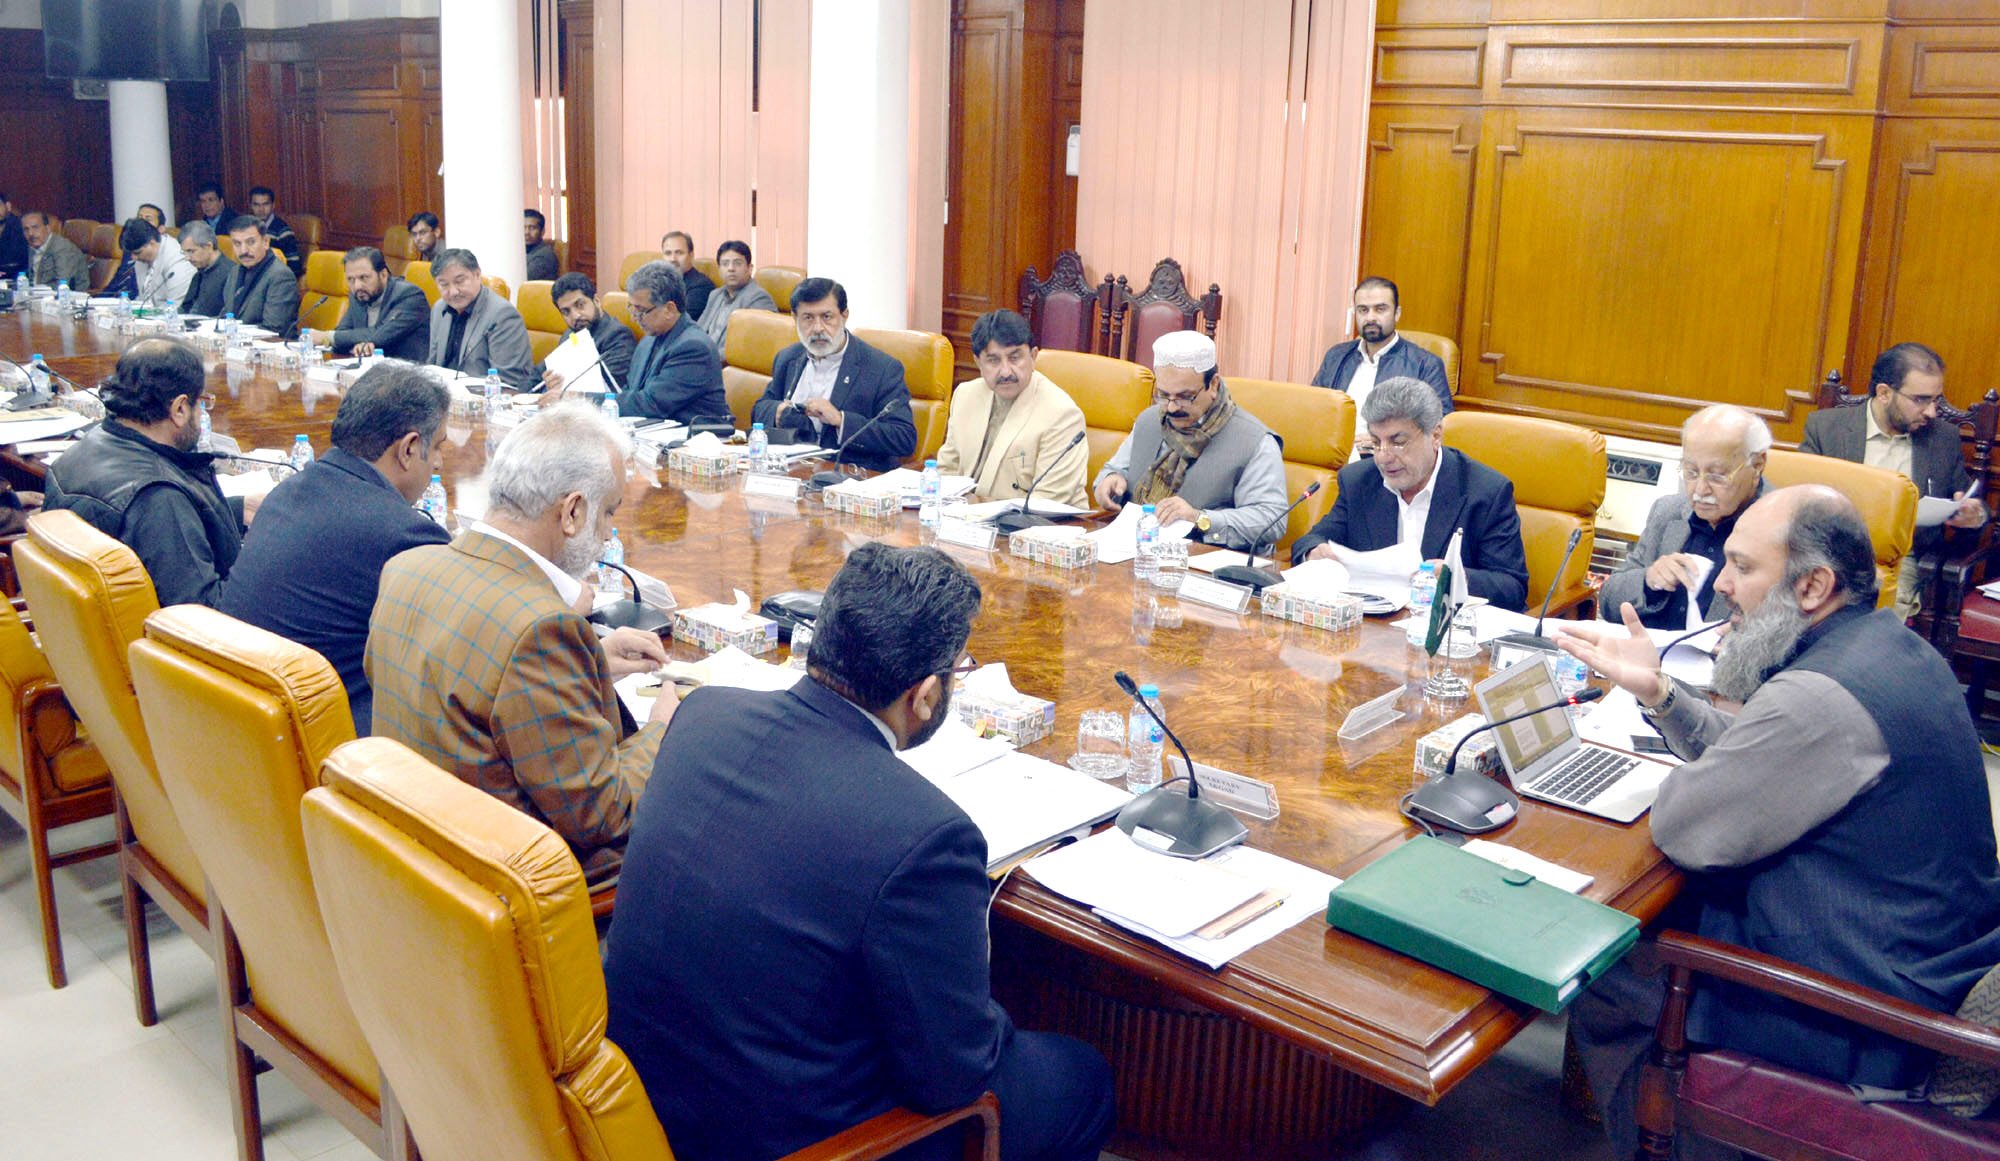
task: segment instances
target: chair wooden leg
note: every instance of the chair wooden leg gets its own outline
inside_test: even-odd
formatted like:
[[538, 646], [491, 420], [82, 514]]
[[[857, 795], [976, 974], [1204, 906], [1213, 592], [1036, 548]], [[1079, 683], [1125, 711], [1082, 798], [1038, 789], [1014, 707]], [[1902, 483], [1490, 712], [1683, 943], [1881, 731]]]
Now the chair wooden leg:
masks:
[[1671, 1161], [1675, 1154], [1676, 1108], [1679, 1085], [1687, 1063], [1686, 1018], [1692, 995], [1692, 974], [1684, 967], [1673, 967], [1668, 974], [1667, 991], [1657, 1025], [1655, 1043], [1640, 1074], [1635, 1113], [1639, 1139], [1637, 1161]]
[[[239, 1161], [264, 1161], [260, 1102], [256, 1085], [258, 1062], [256, 1054], [243, 1041], [237, 1031], [237, 1008], [250, 1000], [242, 953], [224, 912], [211, 903], [210, 918], [216, 952], [215, 963], [229, 1071], [232, 1119], [237, 1139]], [[211, 887], [208, 898], [216, 898]]]
[[121, 800], [114, 791], [114, 800], [122, 899], [137, 1018], [142, 1026], [152, 1027], [157, 1021], [145, 911], [146, 896], [138, 886], [132, 856], [137, 842]]
[[42, 927], [47, 972], [51, 988], [60, 989], [67, 985], [66, 968], [53, 885], [51, 857], [47, 829], [31, 802], [27, 810], [31, 868], [34, 877]]

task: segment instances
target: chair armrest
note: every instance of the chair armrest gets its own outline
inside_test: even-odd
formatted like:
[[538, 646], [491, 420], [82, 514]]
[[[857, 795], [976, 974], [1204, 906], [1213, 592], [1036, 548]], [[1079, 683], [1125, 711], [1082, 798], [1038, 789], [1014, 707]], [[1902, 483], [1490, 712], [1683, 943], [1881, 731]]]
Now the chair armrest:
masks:
[[996, 1096], [990, 1091], [971, 1104], [940, 1114], [927, 1117], [901, 1108], [886, 1112], [814, 1145], [788, 1155], [783, 1161], [869, 1161], [887, 1156], [911, 1144], [961, 1124], [977, 1132], [968, 1139], [965, 1157], [994, 1161], [999, 1159], [999, 1110]]
[[1661, 963], [1769, 993], [1919, 1046], [1992, 1067], [2000, 1067], [2000, 1030], [1958, 1019], [1770, 956], [1680, 932], [1663, 932], [1656, 938], [1654, 951]]
[[1963, 543], [1958, 545], [1947, 544], [1941, 552], [1937, 567], [1938, 587], [1935, 591], [1941, 599], [1945, 593], [1956, 594], [1950, 605], [1955, 608], [1978, 579], [1984, 567], [1995, 559], [2000, 543], [1992, 534], [1990, 522], [1974, 534], [1963, 538]]

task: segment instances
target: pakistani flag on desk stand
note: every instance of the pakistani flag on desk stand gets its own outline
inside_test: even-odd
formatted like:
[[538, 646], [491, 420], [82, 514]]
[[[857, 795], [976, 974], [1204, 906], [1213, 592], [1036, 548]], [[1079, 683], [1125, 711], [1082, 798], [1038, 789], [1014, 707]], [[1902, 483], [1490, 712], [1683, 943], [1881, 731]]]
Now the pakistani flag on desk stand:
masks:
[[1456, 530], [1450, 539], [1430, 612], [1430, 621], [1425, 638], [1425, 652], [1435, 660], [1444, 650], [1444, 663], [1432, 665], [1424, 689], [1426, 697], [1442, 702], [1458, 702], [1470, 697], [1470, 688], [1464, 678], [1451, 669], [1449, 639], [1457, 612], [1466, 605], [1470, 596], [1461, 557], [1463, 530]]

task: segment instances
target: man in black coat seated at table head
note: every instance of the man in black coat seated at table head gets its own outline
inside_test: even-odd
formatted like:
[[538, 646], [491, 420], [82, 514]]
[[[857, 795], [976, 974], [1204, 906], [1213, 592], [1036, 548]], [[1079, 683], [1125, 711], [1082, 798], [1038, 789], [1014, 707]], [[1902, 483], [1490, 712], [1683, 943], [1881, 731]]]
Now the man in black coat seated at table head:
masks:
[[852, 439], [841, 460], [874, 471], [888, 471], [917, 450], [917, 436], [903, 364], [849, 333], [847, 292], [839, 283], [827, 278], [808, 278], [797, 285], [789, 301], [801, 341], [777, 354], [770, 384], [753, 408], [751, 421], [764, 423], [773, 443], [800, 442], [833, 449]]

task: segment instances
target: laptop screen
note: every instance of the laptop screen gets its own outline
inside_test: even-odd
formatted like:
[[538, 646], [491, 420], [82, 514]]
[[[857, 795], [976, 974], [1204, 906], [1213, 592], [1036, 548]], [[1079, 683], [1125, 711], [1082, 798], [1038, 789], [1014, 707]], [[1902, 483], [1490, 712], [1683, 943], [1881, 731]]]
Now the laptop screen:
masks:
[[[1477, 687], [1481, 706], [1489, 721], [1497, 720], [1554, 702], [1559, 698], [1548, 661], [1539, 655], [1527, 659], [1484, 681]], [[1574, 732], [1566, 711], [1554, 709], [1494, 730], [1511, 774], [1520, 773], [1569, 742]]]

